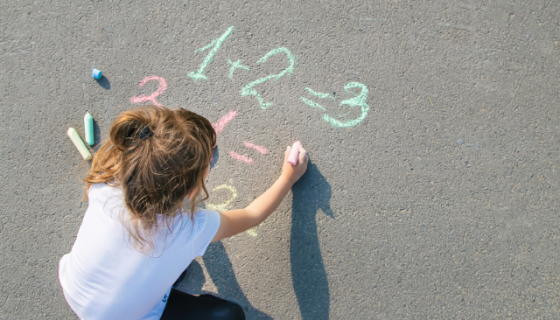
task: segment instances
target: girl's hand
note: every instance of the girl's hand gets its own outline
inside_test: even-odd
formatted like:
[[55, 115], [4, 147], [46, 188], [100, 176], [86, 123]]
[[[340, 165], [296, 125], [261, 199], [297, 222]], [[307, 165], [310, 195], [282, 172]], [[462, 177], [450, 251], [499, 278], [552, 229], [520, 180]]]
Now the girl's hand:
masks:
[[300, 145], [298, 163], [294, 166], [287, 162], [292, 147], [288, 147], [286, 151], [282, 172], [280, 176], [277, 180], [270, 188], [257, 198], [251, 202], [247, 208], [228, 211], [220, 213], [220, 226], [212, 241], [213, 242], [238, 234], [258, 225], [277, 209], [281, 202], [288, 192], [293, 184], [304, 174], [307, 169], [308, 159], [307, 151]]
[[299, 154], [298, 161], [296, 165], [292, 165], [287, 161], [291, 150], [291, 146], [288, 146], [285, 153], [285, 157], [282, 170], [281, 177], [282, 177], [292, 184], [299, 180], [304, 173], [305, 173], [307, 169], [308, 159], [308, 155], [306, 150], [301, 146], [299, 148]]

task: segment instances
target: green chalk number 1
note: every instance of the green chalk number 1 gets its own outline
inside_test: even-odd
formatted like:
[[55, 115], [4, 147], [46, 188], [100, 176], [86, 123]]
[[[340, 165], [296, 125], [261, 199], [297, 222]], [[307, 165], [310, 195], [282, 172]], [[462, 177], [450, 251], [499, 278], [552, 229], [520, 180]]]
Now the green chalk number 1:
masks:
[[196, 81], [202, 79], [207, 80], [207, 78], [204, 74], [204, 71], [208, 65], [212, 60], [214, 56], [220, 48], [222, 44], [227, 38], [231, 33], [234, 27], [235, 26], [230, 26], [224, 34], [217, 39], [212, 40], [210, 44], [206, 46], [195, 51], [195, 53], [204, 51], [208, 49], [212, 48], [208, 54], [200, 65], [198, 70], [195, 72], [191, 72], [187, 75], [192, 78]]

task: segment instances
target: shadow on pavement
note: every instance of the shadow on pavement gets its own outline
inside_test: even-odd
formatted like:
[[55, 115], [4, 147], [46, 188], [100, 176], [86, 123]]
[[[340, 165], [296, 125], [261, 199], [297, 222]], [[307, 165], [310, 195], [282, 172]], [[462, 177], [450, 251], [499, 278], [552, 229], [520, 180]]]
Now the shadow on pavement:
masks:
[[292, 224], [290, 242], [290, 255], [293, 285], [301, 314], [302, 319], [328, 319], [330, 303], [329, 289], [327, 277], [321, 253], [317, 230], [316, 215], [319, 209], [329, 216], [334, 217], [333, 213], [330, 207], [331, 187], [315, 165], [310, 160], [306, 174], [293, 186]]
[[111, 85], [109, 80], [104, 76], [102, 76], [101, 79], [96, 79], [96, 82], [103, 88], [107, 90], [109, 90], [111, 89]]
[[210, 166], [210, 170], [212, 170], [214, 166], [215, 166], [218, 161], [220, 157], [219, 148], [220, 147], [216, 146], [213, 152], [212, 158]]
[[[203, 257], [203, 261], [212, 281], [218, 290], [218, 296], [225, 299], [233, 301], [242, 306], [245, 311], [247, 319], [257, 319], [268, 320], [273, 318], [266, 314], [252, 307], [252, 306], [238, 284], [232, 266], [231, 262], [223, 245], [220, 241], [210, 245]], [[203, 293], [202, 288], [205, 282], [205, 277], [201, 266], [195, 259], [188, 268], [187, 280], [178, 288], [190, 294], [198, 294]]]

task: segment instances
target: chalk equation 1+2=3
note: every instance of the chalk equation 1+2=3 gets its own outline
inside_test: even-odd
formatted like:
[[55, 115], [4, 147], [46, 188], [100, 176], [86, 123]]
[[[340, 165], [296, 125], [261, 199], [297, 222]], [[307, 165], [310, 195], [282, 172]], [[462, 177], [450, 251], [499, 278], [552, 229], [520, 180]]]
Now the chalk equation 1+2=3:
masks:
[[[355, 96], [352, 98], [346, 99], [340, 102], [339, 106], [360, 107], [361, 113], [357, 118], [349, 120], [344, 120], [338, 119], [342, 116], [332, 116], [326, 113], [322, 115], [322, 119], [334, 127], [341, 128], [348, 128], [356, 126], [366, 118], [370, 108], [366, 103], [368, 92], [366, 85], [358, 82], [350, 82], [344, 86], [344, 91]], [[250, 82], [241, 88], [240, 93], [241, 96], [254, 96], [257, 100], [261, 109], [265, 110], [274, 104], [271, 102], [265, 102], [261, 95], [254, 87], [270, 80], [277, 81], [285, 75], [293, 73], [295, 65], [295, 59], [292, 53], [286, 47], [281, 47], [270, 51], [257, 61], [257, 64], [264, 63], [272, 56], [283, 53], [285, 54], [289, 64], [286, 68], [276, 74], [265, 76]], [[201, 79], [207, 80], [208, 79], [204, 72], [207, 67], [219, 50], [224, 42], [233, 32], [234, 26], [230, 26], [219, 38], [213, 40], [206, 46], [195, 51], [195, 53], [201, 52], [210, 49], [197, 71], [188, 73], [188, 76], [197, 81]], [[240, 58], [236, 62], [228, 61], [231, 66], [228, 78], [232, 79], [236, 69], [246, 70], [250, 70], [250, 67], [242, 65]], [[302, 101], [307, 105], [313, 108], [317, 108], [326, 112], [326, 108], [316, 102], [301, 96]], [[308, 88], [304, 88], [320, 99], [329, 98], [335, 99], [330, 94], [315, 92]], [[359, 88], [362, 89], [358, 95], [348, 89]]]

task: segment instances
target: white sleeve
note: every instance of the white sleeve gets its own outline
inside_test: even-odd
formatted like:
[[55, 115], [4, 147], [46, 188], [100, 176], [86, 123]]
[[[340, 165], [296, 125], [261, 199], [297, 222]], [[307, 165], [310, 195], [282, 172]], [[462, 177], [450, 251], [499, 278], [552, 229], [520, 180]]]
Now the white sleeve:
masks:
[[204, 253], [219, 229], [221, 220], [220, 215], [217, 211], [207, 210], [202, 210], [197, 213], [199, 226], [197, 227], [202, 229], [198, 234], [193, 244], [194, 246], [194, 252], [196, 256], [202, 256]]

